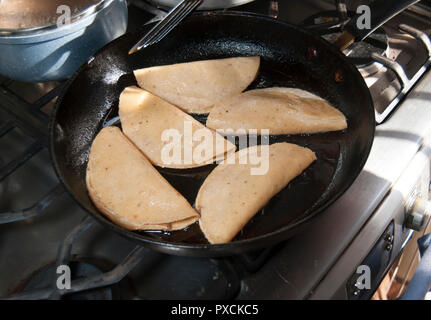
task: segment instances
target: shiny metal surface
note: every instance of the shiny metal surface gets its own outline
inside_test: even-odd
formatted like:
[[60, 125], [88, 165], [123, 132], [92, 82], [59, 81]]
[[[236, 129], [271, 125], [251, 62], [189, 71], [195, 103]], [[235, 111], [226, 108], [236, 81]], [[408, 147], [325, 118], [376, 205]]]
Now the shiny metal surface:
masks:
[[162, 39], [174, 28], [182, 21], [202, 3], [202, 0], [183, 0], [175, 7], [159, 22], [140, 40], [130, 49], [129, 54], [132, 54], [142, 49], [158, 42]]
[[[198, 8], [201, 10], [207, 10], [214, 9], [231, 8], [237, 6], [239, 6], [256, 0], [205, 0], [203, 4]], [[159, 6], [168, 7], [173, 7], [178, 4], [179, 0], [149, 0], [154, 4]]]
[[406, 221], [405, 223], [406, 227], [412, 229], [416, 231], [423, 231], [428, 224], [428, 222], [431, 216], [431, 202], [426, 198], [420, 198], [418, 195], [413, 202], [409, 206], [406, 213]]
[[75, 21], [98, 11], [104, 6], [109, 4], [113, 0], [44, 0], [40, 1], [36, 0], [4, 0], [0, 2], [0, 34], [19, 32], [28, 32], [38, 30], [42, 28], [55, 27], [57, 23], [57, 19], [61, 10], [61, 6], [66, 6], [70, 8], [71, 20]]
[[349, 278], [359, 264], [373, 246], [380, 231], [386, 227], [393, 220], [395, 224], [395, 236], [391, 245], [393, 252], [390, 263], [391, 264], [398, 258], [398, 254], [406, 244], [406, 240], [410, 238], [413, 232], [406, 224], [406, 215], [408, 199], [412, 197], [416, 198], [421, 197], [428, 197], [430, 176], [431, 149], [429, 143], [425, 143], [421, 150], [413, 159], [401, 177], [392, 187], [390, 192], [379, 208], [372, 216], [358, 235], [353, 242], [338, 260], [318, 286], [313, 290], [312, 299], [343, 298], [343, 290], [346, 285], [345, 279]]

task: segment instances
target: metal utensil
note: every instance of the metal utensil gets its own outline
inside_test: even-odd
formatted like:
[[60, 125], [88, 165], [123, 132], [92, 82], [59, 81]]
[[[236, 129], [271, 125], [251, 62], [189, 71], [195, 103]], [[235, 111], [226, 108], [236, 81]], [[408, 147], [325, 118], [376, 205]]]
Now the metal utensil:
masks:
[[160, 41], [162, 39], [176, 26], [196, 8], [204, 1], [202, 0], [183, 0], [166, 15], [165, 18], [155, 25], [129, 52], [130, 55], [142, 49]]
[[[0, 75], [15, 80], [29, 82], [35, 82], [63, 80], [68, 78], [99, 49], [126, 32], [128, 17], [128, 9], [126, 0], [97, 0], [96, 5], [94, 0], [81, 0], [77, 1], [67, 0], [46, 0], [42, 1], [27, 0], [25, 1], [0, 1]], [[58, 3], [69, 7], [71, 15], [70, 22], [57, 26], [57, 19], [62, 15], [57, 13]], [[24, 12], [22, 8], [30, 9]]]
[[[225, 9], [234, 7], [246, 4], [257, 0], [208, 0], [203, 3], [197, 10], [206, 10]], [[151, 4], [160, 8], [171, 8], [175, 6], [178, 2], [178, 0], [148, 0], [147, 2]]]

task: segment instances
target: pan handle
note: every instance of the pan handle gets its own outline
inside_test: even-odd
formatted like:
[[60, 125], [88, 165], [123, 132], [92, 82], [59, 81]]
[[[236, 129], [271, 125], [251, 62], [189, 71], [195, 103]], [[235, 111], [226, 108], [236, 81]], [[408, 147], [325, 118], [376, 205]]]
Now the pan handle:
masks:
[[338, 38], [334, 44], [342, 50], [346, 49], [351, 44], [356, 41], [362, 41], [386, 22], [410, 6], [420, 1], [418, 0], [375, 0], [369, 5], [371, 16], [369, 28], [358, 28], [358, 20], [362, 18], [362, 14], [357, 14], [348, 22], [342, 35]]

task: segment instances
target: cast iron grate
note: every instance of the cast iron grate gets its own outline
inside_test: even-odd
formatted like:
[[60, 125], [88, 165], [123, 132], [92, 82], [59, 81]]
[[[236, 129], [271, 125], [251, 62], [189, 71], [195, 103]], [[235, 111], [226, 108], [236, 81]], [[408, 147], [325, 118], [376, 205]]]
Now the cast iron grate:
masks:
[[[13, 130], [18, 128], [26, 135], [32, 138], [34, 142], [21, 153], [16, 156], [10, 161], [4, 164], [0, 168], [0, 183], [16, 171], [45, 148], [48, 148], [49, 141], [48, 134], [49, 114], [42, 111], [42, 108], [55, 99], [62, 90], [64, 83], [61, 83], [32, 103], [30, 103], [21, 97], [11, 89], [14, 81], [7, 79], [0, 81], [0, 108], [10, 116], [8, 121], [0, 126], [0, 139]], [[62, 194], [64, 190], [59, 183], [45, 195], [28, 208], [12, 211], [0, 212], [0, 224], [8, 223], [23, 220], [41, 214], [47, 206], [49, 206], [56, 197]]]
[[[48, 92], [40, 97], [35, 102], [30, 103], [13, 91], [11, 87], [14, 82], [8, 79], [0, 80], [0, 108], [10, 116], [10, 120], [0, 126], [0, 139], [13, 129], [18, 128], [35, 141], [20, 154], [0, 167], [0, 183], [16, 171], [41, 151], [49, 146], [48, 132], [49, 114], [42, 110], [46, 105], [56, 99], [63, 88], [64, 83], [60, 83]], [[59, 290], [54, 279], [52, 285], [45, 288], [26, 291], [4, 298], [9, 299], [59, 299], [64, 295], [112, 285], [124, 278], [141, 260], [144, 254], [144, 248], [136, 246], [124, 260], [111, 271], [93, 276], [80, 278], [72, 282], [71, 290]], [[0, 212], [0, 224], [15, 222], [39, 215], [58, 197], [65, 191], [63, 187], [59, 182], [54, 188], [28, 208], [12, 211]], [[60, 246], [57, 258], [56, 266], [71, 264], [71, 251], [74, 241], [95, 222], [88, 216], [84, 221], [72, 230]]]

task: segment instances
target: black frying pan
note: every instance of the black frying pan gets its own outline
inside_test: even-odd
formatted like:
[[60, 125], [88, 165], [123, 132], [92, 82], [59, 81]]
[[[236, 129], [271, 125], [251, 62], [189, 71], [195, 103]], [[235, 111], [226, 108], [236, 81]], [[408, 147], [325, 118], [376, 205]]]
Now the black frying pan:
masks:
[[[116, 232], [143, 245], [172, 254], [195, 256], [214, 256], [231, 255], [272, 245], [286, 239], [302, 229], [305, 224], [320, 213], [345, 192], [360, 172], [368, 156], [374, 136], [375, 124], [373, 104], [369, 91], [360, 74], [335, 47], [321, 39], [295, 26], [263, 16], [232, 12], [198, 13], [188, 18], [162, 41], [131, 56], [126, 53], [150, 27], [146, 26], [136, 32], [127, 34], [102, 49], [88, 65], [82, 67], [69, 82], [65, 91], [58, 99], [51, 123], [51, 152], [56, 172], [67, 189], [82, 207], [102, 224]], [[257, 55], [262, 57], [261, 69], [256, 79], [248, 89], [275, 86], [298, 87], [312, 92], [326, 99], [345, 114], [348, 120], [348, 127], [345, 131], [319, 134], [274, 136], [270, 138], [270, 143], [285, 141], [309, 147], [316, 152], [318, 160], [271, 200], [244, 228], [231, 243], [220, 245], [210, 245], [201, 232], [197, 223], [182, 231], [168, 232], [132, 232], [115, 225], [96, 209], [88, 196], [85, 181], [85, 172], [91, 143], [101, 128], [118, 115], [118, 102], [121, 91], [127, 86], [136, 84], [133, 74], [134, 69], [152, 66], [208, 59]], [[166, 179], [193, 204], [200, 186], [215, 165], [187, 170], [158, 169]], [[205, 117], [195, 117], [205, 124]]]

